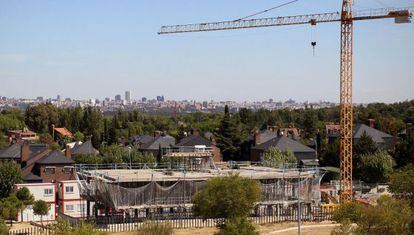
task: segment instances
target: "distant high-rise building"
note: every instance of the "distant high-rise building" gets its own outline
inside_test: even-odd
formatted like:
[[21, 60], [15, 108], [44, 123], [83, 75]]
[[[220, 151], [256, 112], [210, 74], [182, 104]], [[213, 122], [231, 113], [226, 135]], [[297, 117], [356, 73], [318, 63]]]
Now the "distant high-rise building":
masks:
[[60, 101], [61, 100], [61, 96], [59, 95], [57, 95], [57, 101]]
[[122, 100], [121, 95], [116, 95], [115, 97], [115, 101], [118, 102], [120, 102]]
[[208, 108], [208, 102], [207, 101], [203, 101], [203, 106], [204, 108]]
[[162, 102], [164, 102], [164, 96], [158, 96], [156, 97], [157, 101]]
[[37, 101], [42, 102], [43, 102], [43, 98], [44, 97], [40, 96], [36, 98]]
[[146, 97], [142, 97], [141, 101], [142, 99], [142, 102], [146, 102], [147, 100], [147, 98]]
[[269, 99], [269, 103], [273, 103], [274, 100], [273, 99]]
[[125, 99], [127, 102], [131, 101], [131, 95], [130, 91], [125, 91]]
[[109, 96], [108, 98], [107, 96], [105, 99], [106, 102], [109, 102], [110, 100]]

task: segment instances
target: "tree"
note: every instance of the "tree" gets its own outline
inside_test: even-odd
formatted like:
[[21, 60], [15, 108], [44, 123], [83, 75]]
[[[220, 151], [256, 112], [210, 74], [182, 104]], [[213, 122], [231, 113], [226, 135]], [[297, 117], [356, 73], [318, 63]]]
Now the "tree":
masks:
[[32, 130], [36, 132], [45, 133], [49, 133], [49, 131], [52, 125], [53, 124], [57, 125], [59, 120], [59, 115], [58, 108], [57, 108], [52, 104], [38, 104], [40, 105], [28, 107], [25, 114], [25, 122], [29, 127]]
[[[205, 188], [194, 196], [193, 201], [194, 205], [193, 209], [195, 214], [203, 217], [204, 218], [225, 218], [228, 225], [227, 230], [233, 231], [234, 226], [243, 225], [243, 228], [246, 228], [246, 223], [251, 223], [246, 220], [254, 206], [254, 203], [260, 199], [260, 185], [255, 181], [248, 178], [243, 178], [235, 174], [229, 174], [228, 176], [212, 178], [208, 180]], [[226, 229], [226, 225], [223, 225], [222, 229]], [[255, 227], [248, 226], [250, 229]]]
[[100, 152], [103, 156], [103, 163], [122, 163], [124, 162], [123, 158], [128, 157], [128, 152], [126, 148], [125, 147], [114, 144], [113, 145], [101, 147]]
[[20, 169], [20, 166], [16, 163], [12, 161], [0, 161], [0, 198], [3, 198], [8, 197], [14, 185], [21, 182], [22, 181], [22, 177]]
[[103, 157], [98, 155], [90, 154], [80, 154], [82, 155], [77, 155], [74, 159], [77, 164], [102, 164], [103, 160]]
[[414, 165], [409, 165], [397, 171], [396, 171], [390, 175], [389, 185], [389, 189], [395, 196], [395, 197], [407, 200], [411, 202], [411, 205], [413, 209], [414, 207]]
[[73, 138], [75, 141], [79, 141], [83, 142], [85, 139], [85, 137], [83, 133], [79, 131], [78, 131], [74, 133]]
[[358, 143], [355, 144], [353, 149], [355, 155], [362, 155], [371, 154], [375, 153], [378, 149], [375, 142], [373, 140], [371, 136], [367, 135], [368, 134], [364, 131], [359, 140]]
[[[132, 163], [156, 163], [157, 161], [155, 157], [154, 157], [152, 153], [147, 153], [149, 152], [142, 153], [135, 150], [134, 150], [130, 152], [130, 155]], [[125, 156], [124, 158], [124, 162], [129, 162], [129, 159], [125, 159]], [[126, 157], [128, 157], [127, 155]]]
[[363, 213], [360, 220], [357, 221], [358, 227], [357, 231], [361, 234], [370, 234], [374, 235], [379, 234], [402, 235], [407, 234], [412, 234], [412, 230], [410, 233], [410, 224], [413, 220], [413, 213], [407, 201], [397, 200], [387, 196], [383, 196], [378, 199], [376, 206], [369, 206], [364, 208]]
[[40, 142], [48, 145], [51, 150], [56, 150], [60, 148], [59, 144], [55, 142], [52, 136], [48, 133], [45, 133], [40, 135], [39, 140]]
[[221, 120], [221, 124], [219, 128], [219, 132], [217, 135], [217, 145], [220, 149], [224, 160], [237, 160], [241, 155], [241, 145], [244, 139], [245, 134], [242, 126], [239, 119], [238, 115], [232, 118], [230, 115], [228, 105], [225, 106], [225, 111], [223, 119]]
[[304, 113], [304, 118], [303, 123], [305, 134], [305, 138], [314, 138], [316, 134], [317, 130], [317, 116], [314, 110], [312, 109], [308, 110], [305, 110]]
[[355, 223], [359, 221], [360, 221], [362, 214], [363, 210], [363, 206], [357, 202], [353, 201], [352, 201], [341, 204], [336, 210], [335, 209], [332, 219], [333, 220], [339, 223], [349, 222], [351, 223]]
[[1, 199], [0, 204], [0, 214], [2, 218], [7, 219], [10, 221], [10, 224], [11, 226], [14, 219], [17, 215], [19, 211], [23, 206], [23, 203], [17, 198], [15, 194], [11, 194], [11, 195], [5, 198]]
[[41, 222], [43, 226], [43, 216], [48, 214], [48, 213], [50, 209], [50, 205], [46, 202], [42, 200], [38, 200], [34, 202], [33, 206], [33, 210], [34, 214], [39, 215], [40, 215], [41, 219]]
[[[369, 235], [384, 234], [394, 235], [405, 234], [413, 234], [410, 230], [410, 226], [413, 222], [413, 213], [407, 201], [394, 199], [388, 196], [381, 196], [377, 201], [377, 206], [370, 206], [372, 205], [365, 206], [361, 205], [356, 202], [352, 202], [341, 204], [334, 213], [333, 220], [343, 224], [343, 228], [342, 231], [346, 230], [351, 227], [347, 226], [351, 223], [357, 223], [357, 228], [351, 228], [355, 233], [351, 234], [365, 234]], [[333, 234], [350, 234], [348, 233], [341, 233], [338, 232]]]
[[368, 183], [383, 183], [387, 181], [389, 175], [393, 170], [394, 161], [390, 155], [385, 151], [378, 151], [374, 153], [362, 155], [360, 158], [360, 162], [357, 167], [357, 169], [360, 173], [363, 180]]
[[320, 162], [321, 166], [328, 166], [337, 167], [337, 169], [340, 165], [339, 154], [339, 147], [340, 145], [339, 138], [332, 143], [327, 145], [326, 149], [324, 149], [320, 155]]
[[23, 215], [23, 211], [27, 206], [32, 205], [33, 205], [34, 201], [34, 197], [33, 196], [29, 190], [28, 188], [24, 187], [19, 189], [16, 192], [16, 196], [18, 199], [22, 204], [21, 208], [21, 212]]
[[395, 149], [394, 158], [398, 167], [403, 167], [409, 164], [414, 164], [414, 155], [413, 157], [414, 149], [414, 142], [411, 140], [401, 140], [396, 144]]
[[8, 139], [4, 136], [2, 132], [0, 132], [0, 150], [3, 149], [7, 148], [10, 144]]
[[22, 115], [21, 111], [16, 109], [17, 110], [13, 110], [3, 111], [0, 114], [0, 132], [4, 132], [5, 133], [10, 130], [21, 129], [25, 128], [24, 118]]
[[280, 168], [287, 164], [293, 164], [297, 163], [297, 159], [296, 158], [291, 150], [281, 150], [280, 148], [274, 147], [270, 147], [263, 155], [263, 161], [265, 166]]

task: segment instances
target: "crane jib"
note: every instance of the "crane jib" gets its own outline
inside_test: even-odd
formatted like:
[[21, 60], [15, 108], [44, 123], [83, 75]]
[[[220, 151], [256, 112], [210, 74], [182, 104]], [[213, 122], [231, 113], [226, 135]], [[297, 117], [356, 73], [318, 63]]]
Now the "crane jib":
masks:
[[[305, 24], [310, 24], [314, 25], [318, 23], [337, 22], [341, 21], [341, 12], [332, 12], [330, 13], [326, 13], [303, 15], [281, 17], [261, 18], [257, 19], [241, 20], [227, 21], [213, 22], [194, 24], [162, 26], [158, 34], [165, 34], [182, 33], [226, 30], [230, 30], [253, 28], [279, 26]], [[389, 8], [371, 9], [352, 12], [352, 16], [351, 21], [367, 20], [374, 19], [395, 18], [397, 23], [408, 23], [413, 14], [414, 7], [407, 7], [405, 8]]]

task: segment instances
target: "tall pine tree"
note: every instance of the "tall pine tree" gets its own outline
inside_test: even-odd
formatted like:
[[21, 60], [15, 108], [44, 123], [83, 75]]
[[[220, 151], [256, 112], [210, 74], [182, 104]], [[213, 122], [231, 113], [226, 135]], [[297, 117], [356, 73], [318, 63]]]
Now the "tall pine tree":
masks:
[[221, 123], [217, 137], [217, 144], [220, 149], [222, 154], [225, 161], [230, 160], [240, 160], [241, 156], [241, 145], [244, 137], [243, 133], [243, 129], [240, 122], [238, 116], [232, 118], [229, 112], [228, 106], [225, 106], [225, 111], [224, 116]]

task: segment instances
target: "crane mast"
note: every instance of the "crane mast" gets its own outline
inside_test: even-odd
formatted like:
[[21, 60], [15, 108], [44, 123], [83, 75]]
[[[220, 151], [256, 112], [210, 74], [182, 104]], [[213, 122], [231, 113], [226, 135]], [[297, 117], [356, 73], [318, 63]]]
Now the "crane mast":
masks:
[[413, 14], [414, 7], [398, 8], [390, 8], [372, 9], [354, 12], [352, 10], [352, 0], [343, 0], [341, 12], [315, 14], [280, 17], [215, 22], [195, 24], [162, 26], [158, 34], [169, 34], [210, 31], [242, 29], [264, 27], [307, 24], [315, 25], [316, 23], [337, 22], [341, 22], [341, 39], [340, 62], [340, 178], [341, 182], [340, 187], [340, 202], [343, 203], [352, 200], [353, 195], [352, 190], [352, 155], [353, 133], [353, 114], [352, 91], [352, 80], [353, 76], [352, 69], [353, 43], [353, 21], [394, 18], [396, 23], [409, 23]]
[[352, 77], [353, 35], [352, 4], [352, 0], [344, 0], [342, 4], [341, 21], [341, 39], [340, 62], [340, 181], [341, 179], [340, 188], [340, 199], [341, 203], [352, 199], [352, 151], [353, 129], [353, 115], [352, 92]]

